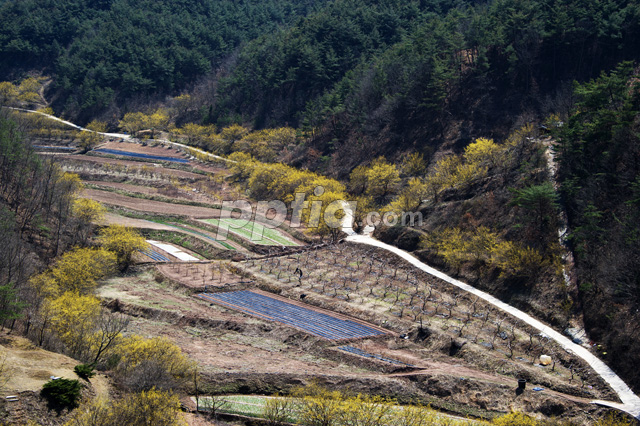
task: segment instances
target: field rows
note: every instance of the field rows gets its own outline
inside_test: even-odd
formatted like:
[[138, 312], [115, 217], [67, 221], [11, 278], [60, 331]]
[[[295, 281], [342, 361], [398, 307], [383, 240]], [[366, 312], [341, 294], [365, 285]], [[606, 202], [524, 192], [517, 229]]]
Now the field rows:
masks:
[[221, 293], [201, 293], [198, 297], [266, 320], [279, 322], [299, 329], [320, 337], [331, 340], [338, 340], [381, 336], [386, 333], [379, 330], [354, 321], [342, 319], [328, 314], [309, 309], [251, 291], [236, 291]]
[[154, 250], [150, 249], [146, 249], [144, 250], [140, 250], [140, 254], [141, 253], [155, 261], [162, 262], [168, 262], [171, 260], [170, 259]]
[[[248, 271], [265, 276], [284, 284], [295, 282], [300, 290], [338, 299], [346, 303], [363, 306], [373, 310], [383, 317], [388, 316], [416, 325], [440, 330], [454, 338], [460, 338], [479, 345], [492, 352], [497, 359], [506, 359], [531, 365], [536, 363], [542, 354], [551, 355], [555, 362], [560, 359], [564, 351], [546, 337], [517, 320], [496, 310], [477, 298], [465, 295], [455, 288], [435, 278], [421, 275], [412, 269], [389, 263], [373, 251], [346, 245], [340, 245], [292, 255], [244, 261]], [[572, 363], [566, 364], [558, 363], [544, 370], [554, 376], [573, 377], [574, 372], [589, 381], [590, 371]], [[296, 275], [295, 270], [302, 270], [303, 276]]]

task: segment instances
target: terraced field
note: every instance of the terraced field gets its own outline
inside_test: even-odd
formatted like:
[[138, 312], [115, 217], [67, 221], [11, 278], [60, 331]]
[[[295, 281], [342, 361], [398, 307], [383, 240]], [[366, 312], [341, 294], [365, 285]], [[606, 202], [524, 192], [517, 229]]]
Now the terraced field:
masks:
[[298, 246], [298, 244], [285, 237], [281, 232], [276, 229], [268, 228], [256, 221], [248, 221], [241, 219], [225, 218], [219, 219], [205, 219], [203, 221], [233, 233], [256, 244], [267, 245]]
[[384, 331], [361, 323], [329, 314], [329, 311], [321, 312], [316, 309], [310, 309], [278, 299], [253, 291], [235, 291], [222, 293], [204, 293], [197, 295], [202, 299], [261, 318], [265, 320], [281, 322], [309, 333], [330, 340], [336, 340], [353, 339], [386, 335]]
[[110, 149], [100, 148], [93, 151], [102, 154], [108, 154], [129, 157], [152, 160], [161, 161], [173, 162], [186, 164], [189, 160], [179, 158], [151, 155], [140, 153], [125, 151]]
[[[227, 395], [216, 400], [215, 404], [219, 407], [220, 412], [258, 418], [263, 418], [267, 401], [277, 399], [279, 397], [269, 397], [253, 395]], [[436, 412], [427, 408], [425, 416], [432, 425], [437, 426], [489, 426], [488, 422], [465, 419]], [[298, 411], [300, 406], [301, 400], [294, 398], [288, 398], [289, 403], [284, 411], [288, 411], [288, 421], [292, 423], [299, 421]], [[199, 397], [199, 405], [201, 409], [206, 410], [214, 404], [212, 398], [208, 397]], [[391, 405], [389, 413], [393, 416], [399, 414], [408, 408], [405, 406]], [[196, 398], [191, 398], [194, 402]]]
[[395, 359], [387, 358], [376, 354], [372, 354], [355, 347], [346, 345], [347, 346], [342, 346], [337, 348], [345, 352], [360, 356], [371, 359], [374, 359], [385, 362], [390, 364], [404, 366], [412, 367], [414, 366]]

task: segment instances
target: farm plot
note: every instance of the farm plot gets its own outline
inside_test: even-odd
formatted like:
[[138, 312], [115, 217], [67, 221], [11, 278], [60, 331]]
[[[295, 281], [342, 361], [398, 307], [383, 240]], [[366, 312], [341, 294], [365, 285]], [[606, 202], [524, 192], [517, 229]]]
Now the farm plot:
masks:
[[223, 248], [229, 250], [236, 250], [236, 248], [231, 245], [227, 242], [216, 239], [210, 235], [193, 229], [189, 227], [179, 226], [173, 223], [164, 222], [156, 221], [156, 223], [162, 223], [170, 227], [189, 233], [193, 234], [206, 239], [214, 243], [219, 245]]
[[378, 336], [386, 334], [383, 330], [348, 319], [315, 310], [307, 308], [253, 291], [235, 291], [223, 293], [202, 293], [197, 296], [203, 299], [234, 309], [265, 320], [281, 322], [322, 338], [333, 340], [353, 339]]
[[178, 282], [184, 286], [190, 288], [196, 288], [200, 289], [210, 287], [220, 287], [237, 286], [251, 283], [252, 282], [227, 270], [227, 264], [222, 261], [207, 263], [177, 263], [158, 265], [157, 268], [161, 273], [173, 281]]
[[92, 199], [101, 203], [125, 208], [146, 213], [165, 215], [170, 215], [196, 217], [215, 217], [219, 215], [219, 209], [204, 207], [178, 204], [148, 200], [144, 200], [111, 192], [92, 189], [84, 189], [82, 192], [82, 197]]
[[163, 161], [181, 163], [185, 164], [188, 163], [188, 160], [181, 158], [152, 155], [141, 153], [132, 152], [112, 149], [99, 148], [92, 151], [101, 154], [108, 154], [120, 156], [131, 157], [150, 160]]
[[189, 262], [195, 261], [199, 261], [199, 259], [177, 248], [172, 245], [158, 242], [153, 240], [147, 240], [148, 243], [155, 247], [168, 253], [172, 256], [182, 261]]
[[600, 387], [600, 381], [591, 369], [566, 354], [564, 350], [548, 338], [515, 318], [497, 310], [476, 297], [463, 293], [456, 288], [445, 282], [399, 262], [392, 262], [374, 249], [360, 247], [349, 244], [339, 244], [292, 255], [259, 259], [251, 259], [241, 262], [249, 273], [272, 280], [286, 289], [295, 283], [297, 293], [317, 293], [318, 297], [336, 299], [335, 303], [347, 305], [340, 309], [352, 307], [357, 310], [370, 312], [369, 317], [387, 321], [405, 329], [426, 327], [433, 331], [467, 343], [476, 344], [475, 348], [489, 354], [492, 364], [503, 366], [536, 366], [542, 354], [550, 355], [554, 361], [553, 366], [539, 368], [541, 373], [554, 380], [558, 379], [571, 383], [577, 375], [584, 386]]
[[146, 249], [144, 250], [139, 250], [141, 251], [139, 252], [155, 261], [160, 262], [167, 262], [171, 261], [165, 256], [154, 250], [150, 249]]
[[369, 353], [358, 348], [352, 346], [346, 345], [347, 346], [342, 346], [337, 349], [356, 355], [371, 359], [375, 359], [381, 361], [395, 365], [411, 367], [415, 367], [413, 365], [397, 360], [389, 358], [384, 357], [380, 355], [374, 354]]
[[[279, 414], [286, 415], [289, 424], [300, 424], [300, 412], [305, 406], [304, 398], [260, 396], [256, 395], [224, 395], [213, 398], [209, 396], [199, 396], [199, 408], [206, 411], [210, 410], [213, 405], [219, 412], [257, 418], [265, 418], [268, 401], [273, 402], [277, 400], [283, 401], [274, 405], [280, 407]], [[362, 418], [375, 417], [374, 410], [381, 418], [376, 418], [376, 424], [383, 425], [399, 424], [402, 420], [418, 418], [423, 420], [420, 424], [429, 424], [435, 426], [491, 426], [487, 421], [466, 419], [438, 412], [430, 408], [395, 405], [389, 401], [388, 408], [379, 409], [371, 404], [359, 402], [359, 407], [368, 406], [372, 409], [364, 408]], [[334, 408], [337, 412], [346, 407], [346, 401], [342, 401], [344, 405], [340, 407], [339, 401]], [[411, 414], [404, 416], [400, 414], [405, 410], [410, 410]], [[195, 396], [191, 400], [195, 403]], [[421, 411], [420, 416], [416, 413]]]
[[219, 219], [205, 219], [203, 221], [235, 234], [256, 244], [265, 245], [297, 246], [298, 244], [285, 237], [281, 232], [276, 229], [268, 228], [256, 221], [247, 221], [242, 219], [224, 218]]

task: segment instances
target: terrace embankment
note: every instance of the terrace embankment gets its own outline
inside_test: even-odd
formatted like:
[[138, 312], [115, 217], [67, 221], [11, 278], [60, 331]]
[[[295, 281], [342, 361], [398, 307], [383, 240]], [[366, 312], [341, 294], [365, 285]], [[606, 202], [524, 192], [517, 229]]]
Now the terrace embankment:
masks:
[[198, 289], [176, 285], [147, 267], [136, 271], [130, 276], [111, 279], [100, 288], [101, 295], [112, 300], [109, 306], [131, 317], [130, 331], [149, 336], [166, 336], [182, 347], [185, 352], [199, 363], [203, 371], [206, 387], [215, 393], [237, 392], [270, 394], [277, 391], [285, 392], [294, 386], [318, 381], [329, 386], [353, 392], [364, 392], [396, 397], [403, 402], [423, 402], [454, 413], [485, 417], [514, 408], [576, 418], [600, 409], [595, 406], [585, 404], [586, 400], [570, 394], [580, 394], [579, 387], [569, 386], [564, 390], [562, 382], [549, 381], [542, 392], [533, 392], [530, 386], [524, 395], [516, 395], [516, 374], [528, 374], [532, 381], [539, 384], [539, 367], [508, 371], [513, 365], [503, 364], [503, 374], [496, 374], [488, 363], [485, 368], [479, 353], [466, 345], [456, 357], [449, 356], [450, 338], [435, 333], [425, 340], [415, 333], [405, 340], [396, 335], [354, 341], [349, 344], [364, 351], [412, 364], [415, 368], [401, 367], [347, 353], [338, 349], [342, 344], [329, 341], [278, 323], [260, 319], [199, 300], [192, 294]]

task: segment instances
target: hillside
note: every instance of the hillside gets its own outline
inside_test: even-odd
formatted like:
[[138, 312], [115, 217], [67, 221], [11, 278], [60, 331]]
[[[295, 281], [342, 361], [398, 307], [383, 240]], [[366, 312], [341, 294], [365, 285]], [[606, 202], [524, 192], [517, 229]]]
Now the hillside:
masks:
[[55, 109], [68, 116], [88, 121], [93, 117], [119, 115], [120, 109], [138, 108], [153, 100], [163, 99], [165, 95], [185, 89], [207, 73], [216, 72], [231, 60], [230, 56], [238, 46], [247, 41], [289, 25], [323, 3], [312, 1], [208, 1], [204, 2], [186, 1], [147, 2], [113, 1], [7, 1], [0, 5], [0, 75], [2, 79], [15, 79], [33, 70], [54, 76], [53, 84], [48, 89]]
[[[337, 176], [343, 176], [364, 159], [371, 160], [379, 155], [395, 158], [402, 152], [415, 150], [430, 158], [444, 142], [455, 142], [458, 151], [477, 136], [504, 138], [513, 127], [555, 113], [566, 115], [572, 106], [571, 81], [593, 78], [625, 59], [637, 59], [639, 20], [637, 2], [519, 1], [494, 1], [481, 4], [440, 2], [415, 15], [415, 19], [403, 21], [400, 8], [394, 16], [402, 36], [391, 33], [389, 41], [377, 36], [383, 32], [377, 28], [370, 29], [370, 10], [351, 7], [349, 2], [337, 2], [323, 14], [311, 17], [292, 29], [252, 43], [240, 52], [237, 64], [222, 81], [217, 91], [219, 99], [213, 106], [213, 122], [221, 123], [233, 112], [257, 126], [280, 126], [287, 123], [299, 126], [311, 136], [309, 142], [297, 152], [296, 161], [307, 167], [319, 168]], [[341, 15], [341, 27], [331, 33], [341, 37], [327, 38], [323, 31], [332, 31], [333, 15]]]
[[[102, 298], [105, 309], [147, 319], [132, 326], [133, 332], [156, 337], [168, 331], [182, 349], [210, 369], [203, 377], [211, 384], [239, 353], [257, 351], [320, 377], [337, 368], [329, 383], [342, 388], [351, 377], [365, 390], [360, 364], [334, 360], [334, 348], [304, 328], [291, 335], [280, 329], [216, 313], [215, 336], [230, 339], [235, 327], [251, 330], [252, 338], [230, 346], [217, 346], [201, 328], [205, 305], [185, 301], [200, 289], [185, 276], [221, 291], [267, 291], [379, 327], [395, 336], [362, 341], [356, 349], [422, 360], [421, 372], [393, 380], [375, 370], [376, 391], [406, 401], [409, 395], [395, 390], [395, 380], [415, 381], [420, 400], [460, 414], [468, 406], [476, 417], [489, 420], [507, 407], [452, 393], [433, 396], [416, 376], [453, 357], [463, 357], [475, 380], [501, 383], [519, 373], [529, 376], [538, 356], [558, 349], [538, 341], [525, 325], [499, 316], [445, 284], [420, 274], [391, 255], [338, 243], [346, 237], [344, 200], [355, 202], [353, 230], [366, 231], [367, 218], [380, 217], [372, 236], [409, 252], [425, 262], [549, 324], [606, 362], [636, 392], [640, 387], [635, 357], [640, 344], [640, 270], [638, 247], [640, 82], [640, 4], [634, 0], [467, 0], [203, 1], [155, 2], [60, 0], [0, 2], [0, 183], [0, 237], [8, 243], [0, 255], [0, 320], [36, 341], [34, 323], [47, 328], [49, 303], [62, 297], [45, 276], [61, 256], [101, 245], [96, 229], [121, 225], [136, 228], [150, 241], [182, 247], [141, 249], [105, 269], [108, 291], [91, 281], [91, 291], [78, 297]], [[611, 390], [592, 371], [571, 357], [559, 357], [559, 371], [531, 378], [570, 400], [559, 410], [566, 420], [582, 421], [578, 398], [609, 398]], [[293, 383], [308, 383], [306, 374], [274, 378], [278, 371], [257, 365], [259, 380], [237, 366], [238, 382], [223, 380], [230, 389], [250, 381], [247, 393], [293, 392]], [[50, 341], [38, 343], [87, 362], [92, 345], [78, 346], [53, 329]], [[190, 334], [152, 321], [156, 316], [199, 324]], [[290, 342], [301, 337], [319, 345], [312, 359], [296, 360], [303, 348]], [[258, 208], [254, 222], [228, 212], [251, 203]], [[165, 294], [168, 300], [140, 301], [136, 286]], [[530, 412], [553, 415], [545, 400], [533, 400]], [[190, 305], [195, 317], [168, 309], [174, 304]], [[396, 348], [395, 334], [411, 336], [411, 345]], [[229, 351], [213, 361], [201, 349]], [[417, 223], [393, 222], [409, 212]], [[447, 375], [439, 389], [454, 386]], [[438, 357], [425, 355], [424, 348], [436, 349]], [[180, 269], [185, 258], [197, 265]], [[190, 391], [182, 376], [180, 392]], [[468, 348], [458, 356], [455, 344]]]

